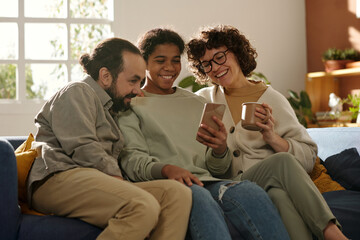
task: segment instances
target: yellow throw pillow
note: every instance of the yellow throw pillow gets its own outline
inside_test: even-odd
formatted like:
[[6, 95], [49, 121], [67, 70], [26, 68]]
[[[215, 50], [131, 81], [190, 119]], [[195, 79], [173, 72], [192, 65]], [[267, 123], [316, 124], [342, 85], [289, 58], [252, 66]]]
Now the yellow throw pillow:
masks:
[[18, 190], [19, 200], [23, 202], [27, 202], [26, 180], [28, 176], [28, 174], [34, 161], [37, 156], [37, 154], [36, 150], [32, 149], [31, 150], [31, 145], [34, 140], [34, 138], [32, 134], [30, 132], [29, 136], [26, 141], [19, 146], [15, 151], [16, 158], [17, 162], [18, 182]]
[[346, 189], [343, 187], [337, 182], [331, 179], [331, 177], [327, 174], [327, 170], [324, 165], [321, 164], [320, 161], [319, 157], [317, 157], [315, 165], [312, 172], [309, 174], [314, 183], [321, 193], [332, 191], [342, 190]]
[[34, 136], [30, 133], [26, 141], [19, 146], [15, 151], [16, 158], [17, 162], [18, 180], [18, 192], [19, 204], [21, 208], [21, 212], [24, 214], [41, 215], [45, 215], [29, 208], [27, 202], [27, 196], [26, 181], [30, 170], [34, 161], [37, 156], [37, 152], [35, 149], [31, 149], [32, 142], [34, 141]]

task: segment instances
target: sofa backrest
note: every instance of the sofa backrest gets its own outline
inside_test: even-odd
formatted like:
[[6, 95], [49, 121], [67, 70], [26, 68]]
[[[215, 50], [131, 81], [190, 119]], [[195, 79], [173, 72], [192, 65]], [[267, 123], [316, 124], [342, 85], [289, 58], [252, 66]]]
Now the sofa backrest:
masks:
[[16, 150], [25, 140], [26, 142], [27, 136], [0, 136], [0, 139], [5, 139], [10, 142], [10, 143], [13, 147]]
[[311, 128], [307, 129], [308, 133], [318, 146], [318, 155], [322, 160], [326, 160], [326, 158], [330, 156], [341, 152], [346, 149], [356, 147], [360, 154], [360, 127], [331, 127], [329, 128]]

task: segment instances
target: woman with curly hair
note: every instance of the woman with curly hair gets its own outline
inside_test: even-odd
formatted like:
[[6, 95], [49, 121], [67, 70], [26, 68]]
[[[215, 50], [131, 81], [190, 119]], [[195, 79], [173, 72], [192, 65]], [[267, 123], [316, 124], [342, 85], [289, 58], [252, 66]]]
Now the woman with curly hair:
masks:
[[[218, 138], [219, 132], [205, 125], [200, 126], [205, 130], [211, 133], [210, 136], [200, 132], [196, 133], [201, 143], [209, 147], [216, 145], [227, 146], [234, 158], [229, 162], [207, 162], [208, 169], [214, 176], [231, 178], [235, 180], [249, 180], [255, 182], [265, 189], [278, 209], [288, 231], [291, 239], [312, 239], [312, 234], [321, 239], [347, 239], [340, 230], [340, 226], [320, 193], [307, 174], [313, 168], [317, 154], [317, 147], [308, 134], [306, 130], [298, 121], [293, 110], [285, 97], [271, 87], [262, 82], [256, 82], [247, 79], [256, 67], [257, 52], [251, 45], [248, 39], [235, 28], [231, 26], [221, 25], [202, 30], [198, 37], [193, 38], [187, 45], [187, 51], [190, 68], [201, 83], [212, 81], [214, 86], [202, 89], [197, 94], [204, 97], [207, 101], [226, 104], [226, 108], [223, 122], [225, 126], [227, 139]], [[255, 115], [261, 119], [266, 119], [266, 112], [270, 113], [269, 119], [263, 123], [255, 123], [262, 131], [250, 131], [241, 127], [241, 105], [245, 102], [257, 102], [262, 103], [263, 108], [257, 108]]]

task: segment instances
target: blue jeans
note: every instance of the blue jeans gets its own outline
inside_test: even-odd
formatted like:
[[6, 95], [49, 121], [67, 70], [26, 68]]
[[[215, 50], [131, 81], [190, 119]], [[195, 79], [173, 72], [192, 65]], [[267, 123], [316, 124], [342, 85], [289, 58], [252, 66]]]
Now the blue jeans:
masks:
[[268, 240], [272, 239], [276, 240], [280, 240], [284, 239], [289, 240], [289, 236], [277, 210], [273, 204], [269, 197], [263, 189], [254, 183], [247, 181], [236, 182], [232, 181], [223, 181], [221, 182], [205, 182], [205, 187], [211, 194], [213, 198], [221, 208], [223, 213], [235, 228], [242, 239], [264, 239]]
[[218, 203], [214, 200], [209, 191], [203, 187], [193, 184], [190, 188], [192, 191], [192, 199], [193, 199], [191, 212], [190, 215], [188, 235], [190, 234], [192, 240], [216, 240], [220, 239], [225, 240], [232, 240], [229, 230], [225, 221], [224, 214]]

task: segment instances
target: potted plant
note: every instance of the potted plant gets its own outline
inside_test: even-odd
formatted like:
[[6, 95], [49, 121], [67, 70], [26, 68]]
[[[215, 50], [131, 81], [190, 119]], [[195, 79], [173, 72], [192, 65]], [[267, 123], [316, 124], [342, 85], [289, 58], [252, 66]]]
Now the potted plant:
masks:
[[317, 123], [317, 121], [311, 109], [312, 105], [309, 97], [306, 91], [301, 91], [300, 94], [297, 93], [291, 90], [288, 90], [290, 97], [287, 98], [295, 112], [296, 115], [300, 123], [306, 128], [308, 123]]
[[348, 48], [343, 50], [344, 59], [356, 61], [359, 61], [360, 59], [360, 53], [356, 50], [353, 48]]
[[356, 123], [359, 123], [360, 125], [360, 113], [359, 115], [360, 107], [360, 95], [354, 94], [356, 95], [348, 94], [347, 98], [343, 99], [343, 103], [346, 103], [350, 105], [349, 110], [352, 114], [352, 119], [355, 120], [356, 118]]
[[354, 61], [346, 64], [346, 68], [356, 68], [360, 67], [360, 53], [356, 50], [353, 48], [349, 48], [351, 49], [346, 49], [344, 50], [345, 58], [348, 59], [352, 60]]
[[359, 52], [352, 48], [348, 48], [344, 50], [343, 50], [336, 48], [329, 48], [323, 53], [322, 58], [323, 63], [324, 61], [325, 71], [328, 72], [332, 72], [330, 71], [346, 68], [346, 64], [359, 60], [360, 58]]

